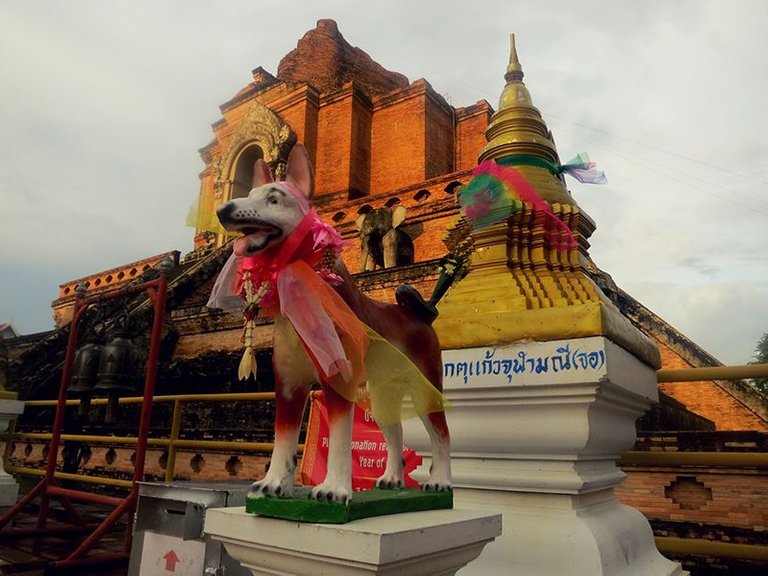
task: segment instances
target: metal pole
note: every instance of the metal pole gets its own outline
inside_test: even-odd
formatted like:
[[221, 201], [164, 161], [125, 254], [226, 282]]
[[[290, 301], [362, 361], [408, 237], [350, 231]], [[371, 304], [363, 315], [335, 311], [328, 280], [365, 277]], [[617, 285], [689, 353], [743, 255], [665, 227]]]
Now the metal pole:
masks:
[[[138, 481], [143, 478], [151, 415], [152, 400], [159, 356], [162, 323], [164, 318], [167, 289], [167, 280], [163, 271], [158, 279], [108, 295], [85, 299], [85, 290], [79, 291], [75, 302], [63, 367], [47, 463], [43, 478], [22, 500], [0, 519], [0, 528], [6, 525], [28, 504], [41, 494], [41, 503], [36, 529], [42, 533], [46, 532], [50, 497], [58, 497], [70, 512], [76, 512], [70, 502], [70, 498], [118, 506], [99, 524], [88, 538], [67, 558], [53, 564], [69, 566], [127, 559], [132, 537], [133, 516], [138, 498]], [[149, 356], [145, 378], [145, 385], [137, 443], [135, 470], [130, 494], [123, 500], [101, 496], [88, 492], [62, 489], [55, 484], [58, 451], [61, 439], [67, 400], [67, 392], [70, 382], [80, 320], [92, 302], [124, 297], [146, 291], [154, 307], [154, 318]], [[81, 559], [114, 525], [121, 516], [128, 513], [124, 553], [107, 555]], [[73, 533], [82, 529], [72, 528]]]
[[175, 465], [177, 446], [176, 448], [176, 443], [179, 437], [181, 418], [181, 401], [177, 399], [174, 402], [170, 439], [168, 450], [168, 455], [166, 464], [165, 479], [166, 482], [172, 482], [175, 475]]
[[[78, 337], [79, 321], [89, 306], [81, 291], [77, 296], [75, 302], [63, 367], [60, 386], [51, 439], [45, 476], [41, 482], [46, 487], [55, 484], [55, 475], [58, 453], [66, 408], [67, 392], [71, 378], [73, 361]], [[42, 494], [41, 503], [38, 515], [37, 528], [42, 529], [46, 528], [49, 509], [49, 497], [45, 489]]]
[[768, 378], [768, 364], [749, 364], [751, 365], [731, 366], [723, 366], [677, 369], [666, 369], [657, 371], [657, 382], [683, 382], [717, 380], [729, 380], [751, 378]]
[[[132, 493], [119, 505], [113, 511], [93, 532], [87, 539], [83, 541], [77, 549], [64, 560], [66, 561], [77, 560], [86, 554], [112, 527], [123, 514], [130, 511], [136, 500], [136, 496]], [[126, 553], [130, 550], [125, 550]]]
[[132, 490], [129, 498], [130, 504], [127, 508], [128, 513], [125, 546], [126, 554], [131, 548], [135, 506], [138, 499], [138, 482], [143, 481], [145, 467], [146, 453], [151, 420], [152, 406], [157, 369], [159, 361], [162, 326], [165, 314], [167, 287], [167, 279], [165, 273], [161, 273], [160, 277], [153, 282], [155, 286], [147, 286], [147, 292], [154, 306], [154, 315], [149, 357], [147, 361], [143, 400], [139, 425]]

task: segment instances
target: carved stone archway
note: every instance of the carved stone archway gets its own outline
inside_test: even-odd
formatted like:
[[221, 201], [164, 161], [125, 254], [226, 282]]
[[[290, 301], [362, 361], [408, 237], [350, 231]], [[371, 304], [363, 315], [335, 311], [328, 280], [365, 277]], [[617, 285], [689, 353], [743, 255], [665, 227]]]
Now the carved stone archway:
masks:
[[258, 102], [254, 102], [241, 121], [235, 131], [225, 153], [215, 161], [215, 186], [217, 201], [223, 201], [232, 197], [236, 168], [240, 156], [255, 147], [260, 149], [265, 160], [277, 178], [283, 177], [288, 154], [296, 141], [296, 135], [282, 119], [267, 107]]

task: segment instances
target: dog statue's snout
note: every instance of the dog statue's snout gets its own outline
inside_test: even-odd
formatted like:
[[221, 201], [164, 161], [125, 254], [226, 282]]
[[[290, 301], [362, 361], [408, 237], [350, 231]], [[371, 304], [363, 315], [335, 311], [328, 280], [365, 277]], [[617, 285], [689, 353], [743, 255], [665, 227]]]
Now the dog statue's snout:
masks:
[[224, 204], [218, 207], [216, 211], [217, 217], [219, 221], [223, 223], [230, 218], [236, 207], [235, 203], [233, 201], [229, 201]]

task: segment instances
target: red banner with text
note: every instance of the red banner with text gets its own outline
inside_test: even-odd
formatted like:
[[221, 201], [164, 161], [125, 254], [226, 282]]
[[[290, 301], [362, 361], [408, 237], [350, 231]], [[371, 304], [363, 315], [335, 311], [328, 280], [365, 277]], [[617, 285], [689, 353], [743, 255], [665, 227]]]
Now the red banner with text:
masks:
[[[387, 454], [387, 447], [383, 434], [368, 411], [355, 404], [351, 445], [352, 465], [352, 489], [356, 491], [373, 488], [376, 479], [384, 473]], [[314, 391], [311, 396], [310, 412], [304, 452], [301, 467], [302, 484], [312, 486], [321, 483], [326, 476], [329, 441], [329, 421], [322, 391]], [[421, 464], [422, 458], [412, 449], [404, 447], [403, 456], [405, 463], [405, 484], [409, 487], [418, 487], [419, 483], [410, 478], [408, 474]]]

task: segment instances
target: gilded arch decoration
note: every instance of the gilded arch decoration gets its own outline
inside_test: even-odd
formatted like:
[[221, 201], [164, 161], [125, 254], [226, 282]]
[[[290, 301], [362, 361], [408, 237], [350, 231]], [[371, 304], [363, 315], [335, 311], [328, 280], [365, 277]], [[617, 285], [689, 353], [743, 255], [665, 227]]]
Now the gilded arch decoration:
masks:
[[248, 147], [256, 144], [262, 150], [264, 159], [278, 178], [283, 176], [289, 151], [296, 142], [296, 135], [286, 123], [275, 113], [259, 102], [254, 102], [236, 129], [225, 153], [217, 159], [214, 165], [214, 172], [216, 196], [219, 201], [228, 198], [231, 194], [236, 163], [241, 153]]

